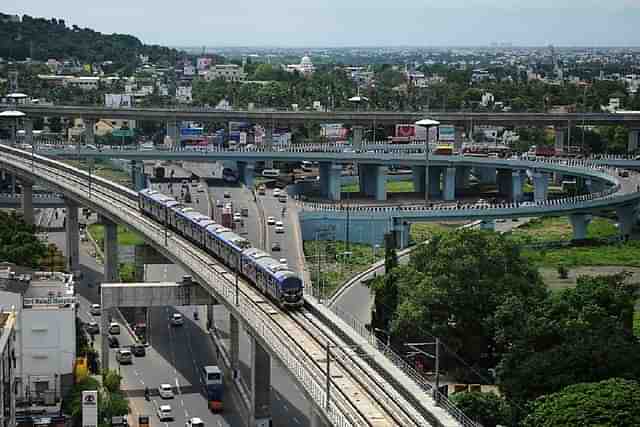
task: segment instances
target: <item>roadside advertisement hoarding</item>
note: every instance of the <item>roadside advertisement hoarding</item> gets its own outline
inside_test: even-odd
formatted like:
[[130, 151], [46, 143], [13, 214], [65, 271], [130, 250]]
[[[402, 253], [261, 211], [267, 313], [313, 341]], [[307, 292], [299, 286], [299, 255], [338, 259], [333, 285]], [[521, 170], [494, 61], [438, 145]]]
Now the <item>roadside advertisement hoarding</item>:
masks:
[[133, 137], [134, 133], [133, 129], [116, 129], [112, 131], [112, 136], [115, 137]]
[[98, 427], [98, 391], [82, 391], [82, 427]]
[[199, 127], [189, 127], [185, 128], [181, 128], [180, 131], [181, 136], [201, 136], [203, 133], [203, 128]]
[[454, 142], [455, 140], [455, 127], [450, 125], [443, 125], [439, 126], [439, 141], [444, 142]]

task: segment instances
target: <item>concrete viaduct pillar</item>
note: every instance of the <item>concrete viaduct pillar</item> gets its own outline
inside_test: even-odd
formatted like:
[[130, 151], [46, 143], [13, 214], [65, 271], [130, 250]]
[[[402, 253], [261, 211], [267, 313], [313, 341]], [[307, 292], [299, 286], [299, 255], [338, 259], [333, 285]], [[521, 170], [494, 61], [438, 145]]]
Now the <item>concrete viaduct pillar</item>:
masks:
[[66, 198], [65, 201], [65, 207], [66, 213], [65, 217], [66, 237], [67, 259], [67, 268], [72, 273], [79, 270], [79, 230], [78, 213], [79, 205], [70, 199]]
[[168, 120], [166, 123], [166, 134], [170, 139], [171, 148], [176, 149], [180, 147], [180, 143], [179, 122], [175, 120]]
[[387, 168], [381, 165], [372, 165], [369, 164], [365, 165], [360, 165], [359, 171], [360, 179], [360, 189], [365, 195], [373, 197], [377, 200], [386, 200], [387, 198], [386, 188]]
[[229, 314], [230, 330], [230, 353], [232, 378], [235, 379], [239, 378], [239, 323], [237, 318], [231, 313]]
[[629, 153], [634, 152], [638, 149], [638, 138], [640, 133], [640, 129], [630, 129], [628, 133], [628, 146], [627, 150]]
[[254, 174], [255, 167], [253, 163], [243, 162], [237, 162], [237, 167], [239, 174], [240, 181], [249, 189], [253, 189], [254, 185], [254, 180], [255, 172]]
[[84, 118], [83, 121], [85, 128], [85, 136], [84, 140], [85, 144], [89, 145], [94, 145], [95, 143], [95, 126], [96, 120], [93, 118]]
[[401, 249], [407, 248], [409, 244], [410, 232], [410, 223], [407, 222], [400, 218], [393, 218], [393, 231], [395, 236], [396, 248]]
[[497, 189], [499, 194], [504, 197], [509, 197], [511, 194], [511, 187], [512, 171], [508, 169], [497, 169]]
[[467, 189], [469, 186], [469, 182], [471, 171], [471, 167], [466, 167], [460, 166], [456, 167], [455, 186], [457, 190], [462, 189]]
[[480, 168], [475, 168], [474, 172], [480, 184], [496, 184], [496, 168], [492, 167], [478, 167]]
[[438, 198], [442, 197], [441, 182], [441, 178], [444, 172], [444, 167], [438, 167], [430, 166], [428, 170], [429, 176], [429, 195], [431, 199], [431, 197]]
[[533, 176], [534, 192], [534, 200], [537, 202], [542, 201], [547, 199], [549, 182], [549, 178], [548, 174], [540, 172], [534, 172]]
[[425, 186], [426, 182], [425, 180], [426, 166], [413, 166], [412, 169], [412, 175], [413, 179], [414, 191], [418, 193], [425, 193]]
[[101, 222], [104, 227], [104, 281], [108, 283], [116, 283], [120, 281], [119, 276], [118, 253], [117, 228], [117, 224], [105, 217], [101, 217]]
[[636, 222], [636, 218], [637, 214], [636, 210], [634, 206], [624, 206], [616, 208], [616, 214], [618, 218], [619, 230], [620, 234], [624, 239], [628, 239], [630, 237]]
[[512, 173], [511, 192], [510, 197], [512, 201], [516, 202], [522, 200], [523, 194], [523, 177], [521, 171], [513, 171]]
[[271, 419], [270, 388], [271, 372], [271, 362], [269, 354], [259, 343], [254, 336], [251, 340], [251, 401], [249, 422], [248, 427], [270, 427]]
[[557, 128], [556, 126], [555, 131], [555, 142], [554, 146], [556, 153], [560, 153], [564, 151], [564, 143], [565, 129], [563, 128]]
[[451, 201], [455, 200], [456, 176], [456, 167], [449, 167], [444, 169], [443, 192], [443, 199], [446, 201]]
[[23, 124], [25, 133], [25, 137], [24, 141], [26, 145], [27, 144], [31, 145], [34, 143], [33, 136], [33, 120], [27, 118], [23, 120]]
[[357, 150], [357, 149], [361, 148], [362, 144], [363, 136], [363, 126], [355, 125], [352, 128], [353, 136], [352, 140], [352, 144], [353, 148]]
[[[269, 151], [273, 150], [273, 126], [264, 126], [265, 133], [263, 139], [263, 145], [264, 149]], [[265, 169], [273, 169], [273, 160], [265, 160]]]
[[588, 214], [571, 214], [569, 217], [573, 230], [573, 239], [576, 240], [586, 239], [587, 235], [587, 231], [588, 225], [593, 217]]
[[31, 225], [35, 224], [34, 223], [33, 194], [33, 183], [27, 180], [21, 180], [22, 198], [22, 205], [23, 217], [26, 224]]
[[142, 162], [133, 160], [131, 162], [131, 167], [132, 181], [135, 191], [139, 191], [147, 187], [147, 178], [144, 172], [144, 166]]
[[460, 153], [462, 151], [463, 141], [463, 136], [465, 128], [461, 126], [456, 126], [454, 132], [454, 151], [455, 151]]
[[341, 165], [330, 162], [320, 162], [319, 168], [320, 172], [320, 186], [321, 196], [336, 201], [340, 200], [341, 196], [341, 181], [340, 181], [342, 169]]

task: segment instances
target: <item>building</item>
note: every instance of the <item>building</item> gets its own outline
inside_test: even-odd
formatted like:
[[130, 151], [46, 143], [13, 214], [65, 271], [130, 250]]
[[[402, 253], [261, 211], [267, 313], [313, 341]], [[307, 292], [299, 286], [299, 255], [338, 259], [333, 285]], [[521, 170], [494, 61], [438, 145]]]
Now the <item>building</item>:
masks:
[[96, 90], [99, 88], [100, 78], [98, 77], [74, 77], [64, 81], [67, 86], [75, 87], [84, 90]]
[[192, 86], [188, 85], [190, 86], [178, 86], [176, 89], [176, 97], [179, 103], [191, 103], [192, 101]]
[[301, 60], [300, 64], [291, 64], [286, 66], [286, 70], [289, 72], [293, 72], [297, 71], [306, 76], [311, 74], [315, 72], [315, 67], [311, 60], [309, 56], [303, 56]]
[[482, 94], [482, 95], [480, 104], [484, 107], [488, 107], [490, 105], [494, 104], [495, 100], [494, 95], [490, 92], [486, 92]]
[[110, 108], [123, 108], [121, 107], [131, 108], [133, 105], [133, 98], [131, 94], [105, 94], [105, 107]]
[[197, 58], [197, 68], [199, 71], [202, 70], [208, 70], [210, 67], [212, 63], [212, 58], [208, 57], [201, 57]]
[[15, 403], [16, 403], [14, 386], [15, 382], [16, 358], [15, 349], [15, 323], [16, 319], [15, 312], [8, 307], [0, 307], [0, 427], [11, 427], [15, 426]]
[[218, 65], [214, 65], [206, 72], [205, 77], [206, 80], [213, 80], [222, 79], [226, 81], [245, 81], [246, 75], [241, 67], [235, 64], [220, 64]]
[[34, 406], [59, 409], [62, 396], [69, 392], [74, 383], [73, 372], [76, 356], [76, 305], [73, 276], [65, 273], [38, 272], [17, 274], [18, 267], [4, 267], [0, 272], [0, 300], [4, 305], [15, 308], [16, 317], [15, 350], [15, 377], [16, 411], [21, 413], [21, 408], [30, 408]]

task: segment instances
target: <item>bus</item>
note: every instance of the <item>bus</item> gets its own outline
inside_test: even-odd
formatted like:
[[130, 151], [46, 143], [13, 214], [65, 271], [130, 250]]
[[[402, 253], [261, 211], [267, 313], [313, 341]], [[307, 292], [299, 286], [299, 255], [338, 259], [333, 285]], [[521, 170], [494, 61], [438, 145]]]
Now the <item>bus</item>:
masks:
[[219, 366], [208, 365], [210, 366], [202, 366], [201, 373], [202, 381], [205, 391], [209, 407], [212, 412], [220, 412], [223, 408], [222, 397], [223, 399], [223, 376]]

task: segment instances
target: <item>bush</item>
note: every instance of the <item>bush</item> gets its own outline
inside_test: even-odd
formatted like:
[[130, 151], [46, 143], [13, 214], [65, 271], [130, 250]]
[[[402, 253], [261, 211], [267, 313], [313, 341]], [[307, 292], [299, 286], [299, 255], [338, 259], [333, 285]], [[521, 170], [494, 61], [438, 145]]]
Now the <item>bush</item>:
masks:
[[451, 399], [456, 406], [468, 416], [485, 427], [495, 427], [499, 424], [506, 424], [508, 413], [506, 402], [500, 397], [493, 393], [471, 392], [461, 392], [452, 395]]
[[569, 270], [563, 265], [559, 265], [557, 269], [558, 275], [560, 279], [568, 279], [569, 274]]

